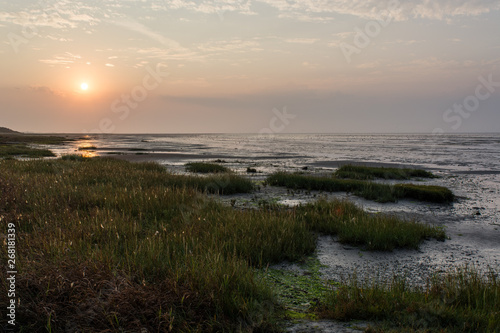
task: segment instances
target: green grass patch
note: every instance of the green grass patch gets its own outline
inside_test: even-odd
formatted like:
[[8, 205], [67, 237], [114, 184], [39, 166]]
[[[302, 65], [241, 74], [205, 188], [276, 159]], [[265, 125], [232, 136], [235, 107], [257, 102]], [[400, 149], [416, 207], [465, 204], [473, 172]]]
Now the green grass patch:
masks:
[[316, 202], [300, 206], [296, 209], [296, 213], [306, 224], [310, 229], [324, 234], [335, 235], [341, 243], [362, 246], [369, 250], [390, 251], [396, 248], [406, 248], [417, 249], [423, 240], [431, 238], [443, 241], [446, 235], [442, 228], [419, 223], [415, 221], [406, 221], [394, 216], [386, 214], [369, 214], [354, 204], [348, 201], [336, 200], [330, 201], [320, 200]]
[[454, 195], [452, 191], [444, 187], [438, 186], [425, 185], [405, 184], [395, 184], [394, 187], [399, 197], [404, 198], [441, 203], [453, 202], [454, 198]]
[[497, 273], [492, 271], [484, 276], [471, 268], [461, 268], [455, 272], [437, 275], [428, 282], [426, 286], [421, 288], [409, 286], [404, 278], [396, 276], [387, 283], [380, 281], [370, 283], [357, 281], [355, 276], [345, 285], [330, 291], [316, 308], [317, 313], [323, 318], [347, 321], [358, 319], [382, 322], [373, 331], [422, 332], [500, 332], [500, 286]]
[[439, 186], [432, 186], [408, 184], [397, 184], [395, 185], [383, 184], [356, 179], [340, 179], [332, 177], [322, 177], [300, 174], [295, 174], [283, 172], [277, 172], [267, 177], [267, 183], [276, 186], [282, 186], [293, 189], [297, 189], [314, 190], [332, 192], [349, 192], [369, 200], [373, 200], [379, 202], [395, 202], [400, 199], [412, 199], [431, 202], [442, 203], [448, 203], [454, 201], [454, 195], [449, 189]]
[[399, 168], [374, 167], [350, 165], [344, 165], [337, 169], [337, 170], [333, 175], [338, 178], [342, 178], [366, 180], [372, 180], [376, 178], [384, 179], [407, 180], [414, 178], [438, 178], [430, 172], [421, 169]]
[[262, 277], [273, 290], [281, 304], [286, 308], [286, 315], [290, 320], [299, 319], [316, 319], [316, 314], [309, 310], [331, 289], [320, 272], [321, 265], [318, 259], [314, 257], [308, 257], [293, 270], [270, 268], [256, 271], [258, 275]]
[[210, 163], [196, 162], [192, 162], [194, 163], [188, 163], [185, 165], [186, 169], [186, 171], [196, 173], [227, 173], [232, 171], [229, 168], [222, 166], [218, 164]]

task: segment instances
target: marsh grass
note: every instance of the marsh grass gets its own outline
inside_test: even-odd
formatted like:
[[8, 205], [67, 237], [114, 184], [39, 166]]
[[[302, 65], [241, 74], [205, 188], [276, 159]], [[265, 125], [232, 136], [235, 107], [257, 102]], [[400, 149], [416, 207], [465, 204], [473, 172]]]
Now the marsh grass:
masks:
[[74, 141], [74, 140], [66, 137], [58, 136], [42, 135], [14, 134], [0, 134], [0, 144], [13, 143], [23, 143], [52, 145], [56, 145], [66, 143], [64, 142]]
[[87, 146], [79, 147], [78, 149], [79, 151], [86, 150], [95, 150], [98, 148], [95, 146], [89, 145], [91, 146]]
[[333, 175], [338, 178], [342, 178], [366, 180], [372, 180], [376, 178], [384, 179], [407, 180], [415, 177], [418, 178], [438, 178], [430, 172], [420, 169], [398, 168], [375, 167], [351, 165], [342, 165]]
[[412, 199], [431, 202], [442, 203], [448, 203], [454, 201], [454, 195], [449, 189], [439, 186], [433, 186], [409, 184], [398, 184], [394, 185], [384, 184], [355, 179], [340, 179], [332, 177], [322, 177], [300, 174], [294, 174], [283, 172], [277, 172], [267, 177], [267, 183], [276, 186], [282, 186], [293, 189], [297, 189], [314, 190], [332, 192], [349, 192], [369, 200], [373, 200], [379, 202], [395, 202], [400, 199]]
[[23, 144], [0, 144], [0, 157], [19, 157], [32, 158], [51, 157], [55, 156], [50, 150], [33, 148], [27, 146]]
[[41, 135], [8, 134], [0, 134], [0, 157], [19, 157], [32, 158], [51, 157], [56, 156], [49, 150], [29, 147], [28, 144], [54, 144], [54, 145], [63, 143], [71, 140], [64, 137]]
[[186, 169], [186, 171], [196, 173], [228, 173], [232, 171], [228, 168], [224, 166], [217, 164], [213, 163], [193, 162], [192, 163], [188, 163], [185, 165]]
[[[322, 202], [292, 209], [272, 209], [268, 207], [242, 211], [225, 206], [204, 194], [212, 181], [214, 190], [225, 192], [236, 178], [233, 174], [213, 175], [208, 177], [172, 175], [162, 166], [152, 163], [131, 163], [114, 159], [68, 156], [60, 159], [26, 161], [0, 160], [0, 212], [2, 228], [8, 223], [15, 223], [17, 239], [17, 297], [22, 300], [17, 310], [17, 321], [24, 332], [66, 331], [139, 331], [144, 328], [151, 332], [262, 331], [276, 330], [275, 318], [283, 310], [269, 284], [255, 270], [284, 260], [295, 261], [314, 253], [317, 232], [343, 235], [341, 224], [358, 231], [358, 221], [367, 220], [375, 234], [398, 232], [406, 223], [378, 224], [353, 205], [345, 202]], [[372, 249], [388, 249], [392, 246], [413, 246], [411, 242], [401, 242], [398, 235], [390, 246], [380, 247], [372, 238], [344, 237], [342, 241], [364, 244]], [[1, 302], [6, 301], [6, 270], [1, 270]], [[422, 235], [409, 223], [410, 229], [406, 232], [422, 239]], [[0, 260], [6, 262], [6, 251], [1, 251]], [[387, 238], [375, 237], [388, 244]]]
[[363, 246], [368, 250], [390, 251], [396, 248], [407, 248], [416, 249], [423, 240], [433, 238], [441, 241], [445, 240], [445, 233], [442, 228], [412, 221], [406, 221], [394, 216], [383, 214], [369, 214], [349, 201], [337, 200], [330, 201], [320, 200], [318, 202], [297, 207], [296, 213], [307, 225], [310, 229], [321, 233], [336, 236], [341, 243]]
[[422, 288], [409, 286], [404, 277], [396, 276], [387, 284], [382, 281], [370, 282], [359, 282], [354, 275], [348, 283], [328, 292], [316, 309], [320, 317], [345, 321], [356, 320], [380, 321], [379, 326], [371, 331], [438, 332], [500, 332], [500, 285], [497, 273], [491, 271], [487, 274], [481, 274], [475, 269], [468, 267], [461, 267], [454, 272], [437, 274]]
[[[18, 239], [18, 297], [23, 300], [18, 311], [18, 321], [28, 332], [44, 332], [49, 324], [54, 332], [76, 327], [81, 330], [99, 331], [104, 329], [138, 331], [143, 327], [151, 331], [232, 331], [269, 325], [277, 303], [269, 287], [254, 275], [252, 268], [283, 260], [296, 260], [315, 249], [315, 236], [310, 233], [303, 222], [293, 218], [292, 212], [252, 211], [241, 212], [216, 202], [197, 191], [201, 177], [171, 175], [159, 165], [150, 163], [136, 164], [110, 159], [66, 159], [46, 161], [0, 161], [2, 172], [0, 179], [2, 223], [15, 222]], [[7, 294], [4, 288], [0, 296], [5, 298]], [[2, 263], [7, 258], [2, 250]], [[2, 270], [2, 282], [6, 273]]]

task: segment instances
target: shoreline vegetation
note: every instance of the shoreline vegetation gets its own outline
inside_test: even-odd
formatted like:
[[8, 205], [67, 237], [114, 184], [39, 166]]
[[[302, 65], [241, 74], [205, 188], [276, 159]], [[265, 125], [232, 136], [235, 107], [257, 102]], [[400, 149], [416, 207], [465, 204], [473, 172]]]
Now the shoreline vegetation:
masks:
[[[438, 203], [449, 203], [453, 202], [455, 197], [451, 190], [441, 186], [413, 184], [397, 184], [393, 185], [369, 181], [358, 178], [368, 173], [349, 172], [341, 171], [342, 178], [337, 178], [336, 173], [332, 176], [317, 176], [299, 173], [291, 173], [279, 171], [270, 175], [267, 179], [267, 183], [273, 186], [282, 186], [290, 189], [313, 190], [331, 192], [349, 192], [360, 197], [382, 203], [389, 202], [395, 202], [401, 199], [410, 199]], [[365, 167], [368, 171], [371, 168]], [[384, 169], [382, 168], [372, 168], [375, 169]], [[352, 176], [354, 179], [348, 178]]]
[[0, 158], [12, 158], [16, 157], [29, 158], [56, 157], [51, 150], [32, 147], [35, 145], [58, 145], [72, 140], [64, 137], [48, 135], [28, 134], [23, 134], [0, 126]]
[[[170, 174], [166, 169], [155, 163], [133, 163], [110, 158], [86, 158], [80, 155], [68, 155], [58, 159], [20, 161], [13, 159], [0, 159], [0, 219], [3, 226], [15, 222], [18, 242], [16, 292], [20, 300], [16, 319], [23, 332], [55, 332], [67, 330], [100, 331], [132, 331], [179, 332], [234, 331], [279, 332], [283, 321], [304, 318], [326, 318], [338, 320], [372, 320], [375, 330], [412, 330], [458, 332], [481, 329], [499, 331], [499, 319], [498, 282], [493, 272], [486, 278], [472, 269], [440, 277], [425, 288], [411, 288], [395, 278], [395, 282], [364, 285], [355, 279], [341, 284], [324, 281], [319, 272], [319, 263], [313, 259], [317, 235], [322, 234], [335, 236], [340, 242], [357, 246], [367, 250], [388, 251], [399, 248], [415, 249], [426, 239], [444, 240], [446, 236], [443, 228], [405, 220], [386, 214], [370, 214], [346, 200], [322, 200], [290, 208], [268, 206], [247, 210], [234, 209], [206, 193], [247, 193], [253, 191], [253, 183], [244, 177], [230, 173], [216, 173], [208, 176]], [[299, 262], [308, 261], [306, 278], [299, 278], [267, 267], [284, 261]], [[7, 296], [6, 271], [1, 270], [1, 300]], [[7, 262], [6, 252], [1, 251], [0, 260]]]

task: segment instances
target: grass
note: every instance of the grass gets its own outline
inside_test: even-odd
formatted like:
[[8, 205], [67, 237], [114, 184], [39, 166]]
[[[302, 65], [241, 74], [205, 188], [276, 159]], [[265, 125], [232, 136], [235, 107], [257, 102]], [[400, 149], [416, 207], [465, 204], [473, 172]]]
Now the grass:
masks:
[[357, 281], [355, 276], [351, 278], [349, 283], [329, 292], [316, 308], [320, 317], [345, 321], [357, 319], [361, 320], [380, 321], [378, 326], [370, 331], [374, 332], [391, 331], [402, 332], [500, 332], [500, 285], [497, 274], [492, 271], [485, 275], [481, 274], [476, 270], [467, 267], [463, 267], [454, 272], [437, 275], [429, 281], [426, 286], [422, 288], [409, 286], [404, 278], [396, 276], [388, 283], [378, 281], [370, 283]]
[[395, 185], [383, 184], [356, 179], [341, 179], [330, 177], [321, 177], [309, 175], [287, 173], [285, 172], [277, 172], [267, 177], [267, 183], [276, 186], [282, 186], [293, 189], [297, 189], [314, 190], [332, 192], [349, 192], [369, 200], [373, 200], [379, 202], [395, 202], [400, 199], [412, 199], [431, 202], [442, 203], [448, 203], [454, 201], [454, 195], [449, 189], [439, 186], [432, 186], [408, 184], [397, 184]]
[[98, 148], [95, 146], [90, 145], [90, 146], [79, 147], [78, 150], [95, 150]]
[[56, 145], [65, 143], [72, 140], [65, 137], [57, 136], [44, 135], [40, 134], [38, 135], [16, 134], [0, 134], [0, 144], [17, 143], [43, 144], [48, 145]]
[[0, 157], [21, 157], [32, 158], [51, 157], [55, 156], [50, 150], [44, 149], [38, 149], [29, 147], [23, 144], [0, 144]]
[[333, 175], [338, 178], [342, 178], [366, 180], [372, 180], [376, 178], [385, 179], [408, 180], [414, 177], [423, 178], [438, 178], [430, 172], [420, 169], [398, 168], [374, 167], [350, 165], [344, 165], [337, 169], [337, 170]]
[[50, 150], [33, 148], [26, 145], [28, 144], [44, 144], [48, 145], [53, 144], [61, 144], [70, 140], [64, 137], [41, 135], [29, 135], [13, 133], [11, 134], [0, 134], [0, 158], [17, 157], [37, 158], [46, 157], [51, 157], [55, 156]]
[[222, 166], [218, 164], [210, 163], [195, 162], [191, 163], [188, 163], [185, 165], [186, 169], [186, 171], [196, 173], [229, 173], [230, 171], [231, 170], [226, 167]]
[[[207, 177], [173, 175], [155, 163], [131, 163], [113, 159], [70, 156], [61, 159], [25, 161], [7, 160], [0, 161], [1, 224], [3, 229], [9, 223], [15, 224], [17, 239], [17, 266], [16, 293], [20, 300], [16, 319], [23, 332], [63, 331], [69, 329], [81, 331], [165, 331], [185, 332], [226, 331], [272, 331], [276, 329], [276, 316], [282, 313], [282, 306], [268, 283], [254, 270], [283, 260], [296, 261], [314, 252], [317, 232], [342, 234], [338, 225], [348, 224], [356, 230], [358, 218], [383, 229], [374, 233], [391, 233], [408, 225], [410, 229], [405, 233], [423, 239], [412, 224], [376, 224], [373, 219], [346, 202], [322, 202], [292, 209], [273, 210], [265, 208], [241, 211], [225, 206], [201, 193], [210, 189], [211, 182], [216, 190], [225, 192], [243, 179], [231, 174], [215, 175]], [[0, 270], [0, 301], [6, 301], [6, 270]], [[379, 248], [371, 238], [342, 240]], [[394, 246], [415, 246], [395, 239]], [[1, 251], [0, 260], [6, 262], [6, 251]]]
[[312, 230], [325, 234], [337, 236], [341, 243], [364, 246], [367, 250], [390, 251], [396, 248], [407, 248], [416, 249], [423, 240], [431, 238], [444, 241], [445, 233], [442, 228], [419, 223], [415, 221], [406, 221], [391, 215], [383, 214], [370, 214], [348, 201], [336, 200], [330, 201], [320, 200], [315, 203], [299, 206], [296, 213], [306, 224]]
[[[44, 332], [48, 322], [54, 331], [65, 330], [69, 325], [83, 331], [125, 330], [138, 332], [143, 327], [151, 331], [235, 331], [249, 327], [257, 328], [268, 325], [277, 305], [271, 290], [255, 276], [251, 267], [284, 260], [295, 260], [314, 250], [315, 238], [301, 221], [294, 219], [291, 213], [237, 211], [213, 201], [196, 191], [200, 177], [171, 175], [156, 164], [135, 164], [109, 159], [65, 160], [48, 161], [1, 161], [2, 173], [0, 183], [2, 224], [15, 222], [18, 239], [18, 295], [22, 301], [16, 317], [25, 331]], [[2, 250], [1, 260], [6, 263], [6, 254]], [[6, 297], [7, 293], [3, 290], [0, 297]], [[6, 273], [2, 269], [3, 282]]]
[[328, 285], [325, 281], [320, 271], [322, 266], [317, 258], [310, 256], [298, 264], [299, 270], [295, 269], [285, 269], [267, 268], [264, 270], [258, 270], [257, 274], [263, 278], [272, 288], [281, 304], [283, 304], [287, 310], [286, 315], [289, 319], [302, 319], [307, 318], [314, 319], [318, 318], [314, 312], [309, 311], [312, 306], [327, 293], [330, 289]]

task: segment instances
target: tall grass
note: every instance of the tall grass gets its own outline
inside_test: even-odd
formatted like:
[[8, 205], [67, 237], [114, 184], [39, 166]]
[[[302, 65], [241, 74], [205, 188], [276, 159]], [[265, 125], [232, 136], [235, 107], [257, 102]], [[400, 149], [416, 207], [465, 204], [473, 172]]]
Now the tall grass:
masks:
[[279, 186], [284, 186], [288, 188], [297, 189], [315, 190], [333, 192], [351, 192], [358, 196], [379, 202], [394, 202], [400, 199], [414, 199], [424, 201], [440, 203], [448, 203], [454, 201], [454, 195], [449, 189], [439, 186], [432, 186], [408, 184], [399, 184], [393, 185], [370, 182], [364, 180], [354, 179], [341, 179], [330, 177], [321, 177], [309, 175], [298, 174], [294, 174], [283, 172], [276, 172], [268, 177], [267, 181], [270, 185]]
[[[321, 202], [293, 209], [240, 211], [223, 205], [201, 193], [207, 189], [206, 181], [225, 181], [218, 186], [230, 186], [234, 175], [216, 175], [209, 177], [171, 175], [160, 165], [149, 163], [130, 163], [113, 159], [65, 157], [57, 160], [18, 161], [0, 160], [0, 212], [2, 228], [9, 222], [15, 223], [17, 239], [17, 295], [21, 301], [17, 313], [18, 324], [27, 332], [64, 331], [139, 331], [143, 328], [158, 332], [275, 330], [274, 317], [280, 307], [270, 287], [254, 273], [254, 269], [285, 260], [298, 260], [314, 251], [317, 232], [338, 234], [342, 241], [363, 244], [372, 249], [388, 250], [393, 246], [415, 247], [413, 242], [398, 240], [412, 234], [419, 242], [425, 237], [435, 237], [431, 230], [428, 234], [411, 224], [393, 222], [393, 217], [382, 223], [383, 217], [371, 217], [347, 202]], [[0, 270], [2, 305], [6, 297], [6, 270]], [[396, 238], [384, 239], [382, 233], [396, 233]], [[0, 260], [6, 262], [6, 252], [1, 251]], [[354, 229], [353, 237], [343, 229]], [[400, 235], [398, 229], [411, 228]], [[374, 237], [364, 235], [367, 229]], [[380, 241], [391, 245], [380, 247]]]
[[342, 165], [333, 175], [338, 178], [343, 178], [367, 180], [372, 180], [376, 178], [387, 179], [408, 180], [414, 177], [423, 178], [437, 178], [432, 173], [421, 169], [397, 168], [375, 167], [351, 165]]
[[382, 281], [370, 282], [359, 282], [354, 275], [347, 284], [327, 293], [323, 300], [316, 308], [321, 317], [326, 318], [347, 321], [358, 319], [362, 320], [381, 321], [377, 331], [394, 330], [408, 332], [420, 331], [425, 332], [500, 332], [500, 285], [497, 274], [491, 270], [486, 276], [469, 267], [463, 267], [454, 272], [437, 275], [429, 281], [424, 288], [409, 286], [405, 278], [396, 276], [388, 284]]
[[[156, 164], [135, 164], [109, 159], [32, 161], [0, 161], [2, 198], [1, 207], [2, 223], [15, 222], [18, 239], [18, 295], [22, 301], [18, 313], [18, 322], [29, 332], [43, 332], [48, 322], [54, 331], [64, 330], [71, 326], [86, 331], [120, 330], [139, 331], [143, 326], [151, 331], [211, 331], [232, 330], [269, 325], [276, 302], [270, 289], [254, 275], [250, 265], [258, 266], [287, 259], [294, 260], [314, 251], [315, 239], [303, 222], [293, 218], [292, 212], [239, 212], [215, 202], [196, 191], [198, 177], [174, 177]], [[2, 263], [7, 258], [2, 250]], [[5, 282], [5, 270], [0, 274]], [[3, 289], [1, 297], [8, 295]]]
[[433, 238], [441, 241], [445, 239], [445, 233], [442, 228], [419, 223], [415, 221], [406, 221], [391, 215], [381, 214], [371, 214], [367, 213], [352, 203], [347, 201], [334, 200], [329, 202], [325, 200], [319, 200], [317, 203], [300, 206], [297, 210], [297, 215], [304, 220], [310, 229], [316, 231], [326, 234], [338, 236], [338, 240], [343, 243], [363, 246], [370, 250], [390, 251], [396, 248], [411, 248], [416, 249], [424, 239]]

